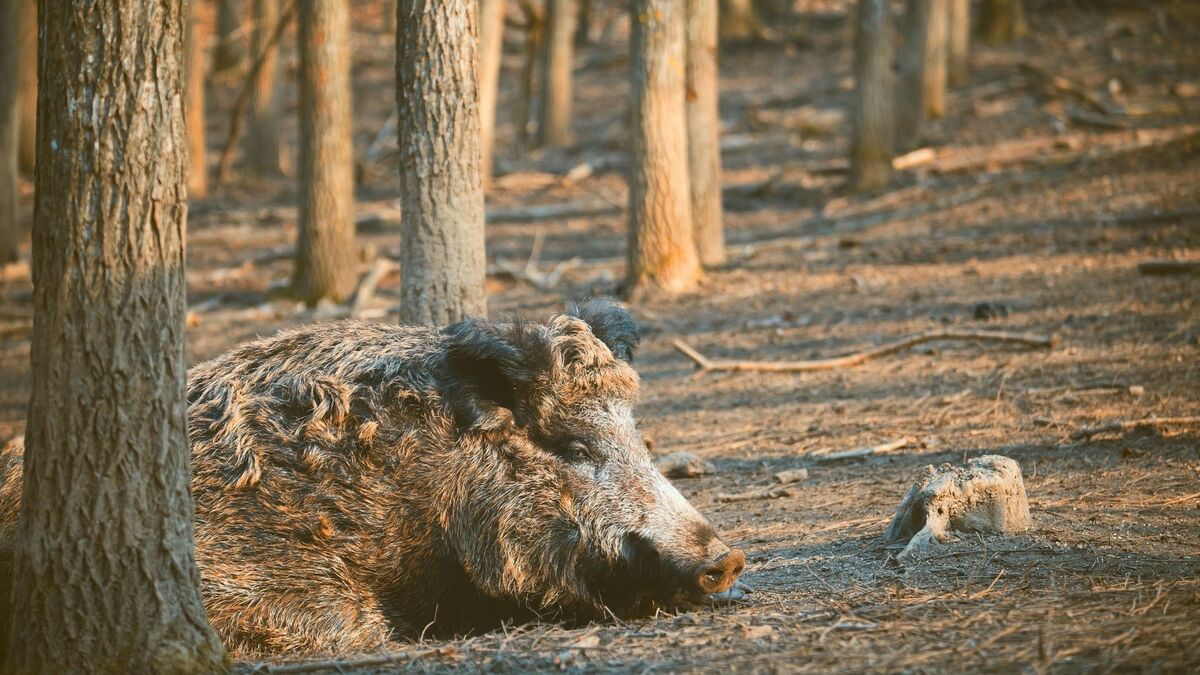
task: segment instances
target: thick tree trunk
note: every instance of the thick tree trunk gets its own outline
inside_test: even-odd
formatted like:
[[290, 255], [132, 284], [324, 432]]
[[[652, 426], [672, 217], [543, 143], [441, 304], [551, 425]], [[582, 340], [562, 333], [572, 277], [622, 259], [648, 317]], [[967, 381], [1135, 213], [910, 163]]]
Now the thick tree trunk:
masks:
[[571, 142], [572, 103], [572, 91], [576, 0], [547, 0], [545, 26], [540, 68], [542, 75], [542, 84], [539, 111], [538, 141], [545, 146], [562, 146]]
[[970, 0], [948, 0], [948, 45], [947, 49], [948, 71], [948, 83], [953, 86], [960, 86], [966, 83], [969, 73], [970, 19]]
[[185, 102], [185, 113], [189, 168], [187, 178], [188, 195], [193, 198], [208, 196], [208, 182], [206, 128], [206, 48], [207, 37], [204, 23], [200, 16], [200, 2], [189, 0], [190, 13], [185, 30], [185, 51], [184, 64], [186, 77]]
[[280, 120], [277, 92], [277, 46], [268, 46], [271, 34], [279, 20], [279, 9], [278, 0], [254, 0], [250, 41], [252, 58], [257, 59], [266, 49], [266, 56], [256, 76], [250, 98], [248, 131], [245, 137], [245, 154], [247, 168], [261, 176], [281, 175], [282, 171], [279, 134]]
[[982, 0], [980, 8], [980, 21], [981, 35], [984, 40], [992, 44], [999, 44], [1006, 43], [1024, 36], [1027, 31], [1023, 0]]
[[245, 37], [242, 28], [242, 24], [244, 15], [241, 0], [217, 0], [216, 29], [216, 40], [213, 58], [213, 70], [218, 72], [237, 67], [241, 64], [245, 54], [244, 41]]
[[484, 210], [480, 173], [479, 118], [476, 75], [477, 55], [475, 0], [401, 0], [397, 31], [396, 85], [399, 123], [402, 220], [402, 277], [400, 323], [442, 325], [486, 313], [485, 293]]
[[695, 288], [701, 273], [692, 229], [686, 124], [679, 123], [685, 119], [685, 5], [677, 0], [634, 0], [631, 14], [632, 116], [633, 122], [629, 182], [630, 218], [626, 290], [630, 298], [637, 299], [652, 295], [672, 295]]
[[[19, 235], [17, 216], [18, 190], [18, 161], [20, 121], [20, 86], [18, 74], [20, 60], [30, 56], [20, 54], [21, 42], [18, 34], [20, 29], [19, 16], [24, 0], [19, 3], [13, 0], [0, 0], [0, 267], [17, 258]], [[0, 593], [8, 592], [3, 583], [0, 579]], [[0, 642], [4, 639], [6, 633], [0, 632]]]
[[753, 40], [761, 39], [763, 35], [763, 25], [752, 0], [721, 0], [722, 5], [720, 11], [723, 18], [720, 25], [720, 36], [722, 40], [732, 41]]
[[8, 2], [16, 2], [20, 4], [20, 32], [19, 36], [20, 52], [18, 64], [20, 83], [19, 103], [20, 107], [19, 140], [19, 153], [18, 160], [20, 170], [30, 177], [34, 174], [36, 154], [37, 94], [38, 71], [37, 30], [38, 0], [4, 0]]
[[940, 117], [944, 115], [945, 106], [946, 50], [946, 0], [907, 0], [904, 20], [905, 36], [899, 60], [899, 80], [897, 86], [896, 123], [895, 127], [897, 150], [903, 152], [915, 148], [919, 141], [920, 125], [925, 116]]
[[894, 140], [892, 54], [891, 14], [889, 0], [860, 0], [857, 13], [857, 32], [855, 46], [856, 93], [852, 112], [854, 133], [851, 146], [852, 183], [857, 190], [875, 190], [886, 186], [891, 177]]
[[349, 297], [357, 282], [354, 230], [354, 193], [351, 130], [351, 104], [348, 6], [343, 0], [299, 0], [300, 102], [300, 213], [296, 264], [292, 280], [292, 292], [311, 306], [322, 299], [341, 301]]
[[503, 42], [504, 20], [504, 0], [479, 0], [479, 98], [480, 120], [481, 174], [485, 189], [490, 184], [493, 172], [494, 137], [498, 88]]
[[723, 226], [720, 144], [720, 119], [718, 101], [718, 0], [686, 0], [687, 21], [686, 32], [686, 97], [689, 173], [693, 227], [700, 263], [712, 266], [723, 264], [726, 260]]
[[185, 411], [184, 320], [185, 157], [182, 68], [184, 17], [181, 0], [151, 2], [44, 2], [41, 7], [40, 128], [33, 246], [34, 326], [31, 339], [33, 380], [24, 454], [23, 494], [13, 559], [13, 624], [3, 671], [22, 673], [110, 672], [202, 673], [223, 671], [229, 665], [220, 643], [206, 621], [193, 552], [193, 517]]

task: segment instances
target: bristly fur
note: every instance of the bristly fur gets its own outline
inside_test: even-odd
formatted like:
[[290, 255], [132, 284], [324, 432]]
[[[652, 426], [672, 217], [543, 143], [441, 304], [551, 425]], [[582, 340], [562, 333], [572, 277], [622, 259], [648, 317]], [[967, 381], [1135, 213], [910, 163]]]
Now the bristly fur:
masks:
[[[433, 621], [429, 634], [469, 632], [532, 613], [586, 617], [673, 589], [661, 572], [687, 571], [727, 550], [703, 519], [654, 468], [631, 413], [638, 394], [638, 377], [627, 362], [638, 339], [632, 315], [609, 301], [590, 301], [545, 323], [468, 320], [442, 330], [345, 322], [304, 327], [246, 344], [189, 371], [188, 424], [196, 518], [196, 551], [208, 616], [233, 655], [343, 653], [377, 648], [390, 640], [414, 636]], [[0, 453], [0, 585], [6, 584], [19, 505], [22, 448]]]

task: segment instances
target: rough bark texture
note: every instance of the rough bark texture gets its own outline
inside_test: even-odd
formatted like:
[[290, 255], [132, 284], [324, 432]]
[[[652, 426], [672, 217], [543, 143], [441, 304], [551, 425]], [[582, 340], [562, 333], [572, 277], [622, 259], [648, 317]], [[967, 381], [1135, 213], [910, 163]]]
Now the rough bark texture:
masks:
[[398, 7], [396, 67], [402, 215], [402, 292], [400, 315], [401, 323], [442, 325], [486, 313], [483, 195], [480, 174], [480, 148], [477, 82], [476, 0], [401, 0]]
[[970, 0], [948, 0], [948, 17], [947, 21], [948, 31], [947, 59], [948, 65], [948, 83], [953, 86], [960, 86], [966, 83], [969, 73], [970, 21]]
[[216, 27], [216, 42], [214, 46], [213, 67], [216, 72], [238, 67], [241, 63], [245, 53], [244, 44], [244, 33], [242, 29], [243, 13], [241, 0], [217, 0]]
[[12, 615], [22, 618], [12, 626], [3, 672], [217, 672], [228, 666], [223, 650], [206, 620], [193, 553], [193, 531], [185, 416], [184, 312], [185, 157], [182, 73], [184, 18], [181, 0], [150, 3], [44, 2], [41, 7], [40, 120], [33, 257], [35, 319], [31, 340], [34, 377], [27, 425], [23, 496], [13, 555]]
[[718, 101], [718, 0], [687, 0], [686, 53], [686, 97], [689, 171], [693, 227], [700, 263], [711, 266], [723, 264], [726, 260], [723, 227], [720, 144], [720, 119]]
[[751, 40], [760, 39], [763, 35], [763, 28], [762, 23], [755, 8], [753, 0], [721, 0], [722, 4], [721, 11], [723, 18], [720, 25], [720, 35], [723, 40]]
[[540, 68], [542, 75], [542, 85], [539, 109], [538, 141], [541, 145], [552, 146], [567, 145], [571, 140], [573, 63], [574, 59], [574, 38], [577, 0], [547, 0], [544, 39], [542, 45]]
[[485, 187], [490, 184], [493, 172], [494, 134], [499, 78], [503, 44], [504, 22], [504, 0], [479, 0], [479, 89], [481, 172], [482, 181]]
[[189, 197], [204, 197], [209, 193], [208, 182], [206, 135], [206, 54], [207, 36], [204, 23], [200, 15], [200, 3], [193, 0], [189, 4], [190, 8], [185, 37], [185, 69], [186, 77], [185, 114], [189, 167], [187, 181]]
[[857, 30], [855, 45], [855, 69], [856, 89], [852, 112], [854, 134], [851, 143], [851, 155], [852, 181], [856, 189], [867, 191], [879, 189], [887, 185], [891, 177], [894, 142], [892, 51], [891, 9], [888, 0], [860, 0], [856, 14]]
[[354, 193], [351, 130], [351, 104], [348, 6], [343, 0], [299, 0], [300, 108], [301, 153], [299, 171], [301, 197], [296, 265], [292, 280], [292, 289], [295, 296], [311, 305], [325, 298], [339, 302], [349, 297], [357, 282], [354, 234]]
[[899, 79], [897, 85], [896, 116], [896, 134], [897, 150], [902, 153], [918, 146], [920, 126], [926, 115], [937, 117], [944, 115], [946, 62], [945, 39], [946, 0], [907, 0], [904, 21], [904, 40], [899, 59]]
[[629, 183], [630, 205], [629, 211], [630, 225], [626, 287], [627, 294], [634, 299], [653, 294], [674, 294], [694, 288], [701, 274], [692, 228], [686, 124], [679, 123], [685, 119], [685, 5], [675, 0], [636, 0], [632, 6], [631, 23], [632, 117], [633, 121]]
[[266, 56], [255, 78], [249, 105], [249, 119], [244, 151], [247, 168], [258, 175], [278, 175], [282, 173], [279, 130], [280, 124], [277, 91], [277, 46], [269, 46], [271, 33], [279, 19], [279, 0], [253, 0], [250, 41], [252, 58], [257, 59], [265, 50]]
[[0, 266], [16, 259], [19, 232], [17, 220], [18, 180], [18, 160], [20, 120], [20, 86], [18, 78], [19, 61], [24, 57], [20, 54], [19, 25], [19, 2], [12, 0], [0, 0]]
[[20, 3], [20, 52], [18, 64], [20, 81], [19, 167], [21, 171], [32, 178], [34, 171], [36, 156], [37, 92], [38, 73], [37, 56], [37, 0], [6, 0]]
[[1023, 0], [982, 0], [980, 7], [980, 19], [981, 35], [984, 40], [993, 44], [1002, 44], [1024, 36], [1027, 31]]

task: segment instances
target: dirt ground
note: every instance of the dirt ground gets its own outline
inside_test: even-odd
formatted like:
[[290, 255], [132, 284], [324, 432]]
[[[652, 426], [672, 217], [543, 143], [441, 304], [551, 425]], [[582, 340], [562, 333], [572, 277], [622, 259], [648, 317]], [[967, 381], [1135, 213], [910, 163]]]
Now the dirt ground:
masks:
[[[636, 365], [644, 381], [641, 418], [659, 453], [688, 449], [715, 464], [716, 473], [676, 484], [749, 559], [744, 580], [756, 590], [744, 603], [575, 628], [540, 623], [457, 640], [409, 645], [388, 664], [345, 666], [344, 670], [465, 670], [808, 671], [1115, 671], [1192, 672], [1200, 671], [1200, 425], [1166, 425], [1077, 437], [1080, 428], [1111, 421], [1200, 415], [1200, 275], [1140, 275], [1137, 264], [1152, 259], [1200, 260], [1200, 7], [1190, 2], [1030, 1], [1031, 36], [1011, 46], [974, 46], [970, 82], [950, 93], [948, 117], [927, 125], [922, 144], [935, 154], [880, 194], [845, 193], [848, 126], [822, 111], [844, 112], [851, 94], [846, 2], [810, 0], [796, 21], [775, 21], [773, 43], [728, 46], [720, 56], [729, 265], [710, 271], [698, 293], [634, 307], [647, 332]], [[619, 157], [625, 148], [627, 47], [618, 30], [616, 42], [585, 48], [579, 56], [576, 145], [567, 151], [518, 152], [512, 115], [520, 46], [509, 45], [502, 81], [497, 181], [489, 195], [488, 259], [524, 263], [538, 240], [542, 272], [567, 260], [561, 282], [544, 290], [499, 272], [488, 279], [490, 312], [545, 317], [571, 298], [617, 291], [624, 245], [625, 189], [618, 162], [602, 162], [593, 176], [573, 183], [563, 175], [584, 160]], [[295, 218], [293, 182], [236, 178], [228, 190], [193, 205], [189, 240], [190, 361], [199, 362], [254, 336], [332, 315], [272, 300], [272, 288], [288, 279]], [[877, 538], [922, 466], [999, 453], [1021, 462], [1034, 524], [1021, 536], [963, 536], [921, 562], [901, 566]], [[379, 133], [394, 106], [391, 41], [379, 34], [374, 8], [359, 3], [355, 36], [361, 242], [385, 257], [398, 252], [394, 142]], [[697, 373], [671, 343], [680, 338], [710, 357], [780, 360], [836, 355], [937, 327], [1026, 331], [1060, 338], [1052, 350], [976, 343], [932, 343], [854, 368], [807, 374]], [[0, 281], [0, 439], [21, 434], [29, 386], [27, 315], [32, 302], [28, 267], [15, 266]], [[811, 472], [791, 496], [724, 503], [717, 496], [772, 486], [775, 472], [804, 466]], [[210, 145], [219, 149], [238, 77], [216, 78], [210, 93]], [[862, 460], [822, 461], [821, 455], [908, 438], [910, 446]], [[400, 280], [390, 273], [371, 306], [379, 320], [392, 320]], [[590, 216], [527, 220], [513, 209], [564, 203]]]

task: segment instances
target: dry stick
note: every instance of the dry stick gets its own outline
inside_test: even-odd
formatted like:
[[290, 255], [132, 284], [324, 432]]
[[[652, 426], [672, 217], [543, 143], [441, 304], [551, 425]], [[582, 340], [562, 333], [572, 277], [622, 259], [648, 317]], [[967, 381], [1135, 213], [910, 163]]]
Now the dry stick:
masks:
[[1117, 431], [1125, 431], [1148, 426], [1155, 427], [1200, 424], [1200, 416], [1183, 416], [1179, 417], [1150, 418], [1139, 420], [1132, 420], [1114, 421], [1096, 426], [1081, 428], [1072, 433], [1072, 439], [1086, 439], [1102, 433]]
[[390, 271], [396, 269], [396, 265], [385, 257], [381, 257], [376, 260], [371, 268], [361, 281], [350, 303], [349, 316], [354, 319], [362, 316], [367, 304], [371, 301], [380, 282]]
[[261, 664], [251, 672], [263, 672], [273, 674], [290, 674], [315, 672], [329, 670], [335, 670], [341, 673], [343, 668], [363, 668], [389, 665], [433, 655], [437, 653], [438, 649], [429, 649], [416, 652], [404, 652], [385, 654], [378, 654], [355, 658], [322, 660], [279, 665]]
[[874, 446], [844, 451], [840, 451], [822, 455], [817, 455], [813, 457], [816, 461], [824, 462], [867, 457], [876, 454], [884, 453], [900, 449], [909, 445], [912, 439], [906, 437], [896, 441]]
[[219, 157], [214, 181], [215, 187], [219, 190], [228, 171], [232, 156], [232, 149], [239, 139], [241, 130], [241, 119], [258, 74], [264, 65], [269, 55], [281, 38], [288, 25], [295, 16], [297, 7], [296, 1], [289, 3], [285, 11], [280, 17], [273, 30], [246, 76], [237, 97], [231, 114], [229, 135]]
[[1041, 348], [1052, 348], [1057, 342], [1057, 336], [1045, 336], [1036, 334], [978, 330], [934, 330], [870, 349], [839, 357], [797, 361], [761, 361], [710, 359], [702, 355], [682, 340], [674, 340], [674, 347], [696, 363], [702, 373], [713, 371], [738, 372], [812, 372], [851, 367], [928, 342], [943, 340], [988, 341], [1011, 343]]

